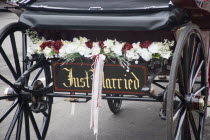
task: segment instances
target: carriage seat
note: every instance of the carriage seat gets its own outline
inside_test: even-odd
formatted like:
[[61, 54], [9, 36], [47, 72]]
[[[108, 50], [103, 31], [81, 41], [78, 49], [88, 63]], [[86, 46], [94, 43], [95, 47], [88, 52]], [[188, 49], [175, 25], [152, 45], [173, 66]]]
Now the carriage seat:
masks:
[[169, 0], [113, 0], [99, 1], [100, 3], [95, 2], [95, 0], [91, 0], [87, 2], [87, 0], [63, 0], [58, 2], [55, 0], [36, 0], [36, 2], [26, 5], [22, 5], [26, 9], [20, 17], [20, 22], [34, 28], [55, 29], [97, 30], [137, 30], [141, 31], [162, 30], [169, 30], [186, 22], [187, 16], [186, 12], [182, 9], [174, 8], [169, 2]]

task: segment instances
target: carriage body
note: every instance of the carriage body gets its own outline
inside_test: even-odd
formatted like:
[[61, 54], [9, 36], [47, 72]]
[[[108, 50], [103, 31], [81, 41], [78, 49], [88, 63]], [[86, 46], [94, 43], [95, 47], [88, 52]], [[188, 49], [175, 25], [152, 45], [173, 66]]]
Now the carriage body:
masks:
[[[65, 0], [61, 2], [54, 0], [47, 1], [39, 0], [22, 0], [16, 8], [11, 10], [17, 12], [20, 17], [19, 22], [8, 26], [0, 32], [0, 50], [1, 58], [12, 74], [14, 78], [13, 82], [8, 81], [6, 77], [0, 73], [0, 80], [10, 86], [7, 90], [5, 95], [0, 97], [0, 101], [4, 99], [8, 99], [14, 102], [10, 108], [0, 117], [1, 122], [17, 105], [19, 107], [12, 123], [4, 139], [9, 139], [17, 121], [22, 123], [23, 113], [25, 118], [25, 128], [29, 127], [29, 117], [31, 121], [38, 139], [44, 139], [48, 129], [50, 118], [53, 97], [58, 97], [77, 98], [71, 102], [79, 102], [81, 101], [77, 99], [86, 99], [81, 102], [88, 102], [91, 98], [91, 90], [92, 86], [84, 90], [75, 84], [75, 88], [61, 87], [56, 87], [61, 83], [71, 81], [69, 79], [70, 72], [65, 73], [61, 70], [65, 68], [75, 68], [78, 77], [91, 68], [94, 58], [88, 59], [79, 58], [74, 62], [67, 62], [56, 54], [49, 58], [35, 54], [27, 57], [27, 51], [28, 47], [26, 29], [31, 29], [37, 32], [39, 36], [44, 37], [47, 41], [66, 40], [74, 40], [74, 37], [84, 36], [94, 42], [99, 41], [105, 41], [107, 38], [129, 43], [143, 42], [143, 47], [148, 41], [152, 42], [141, 49], [147, 49], [153, 43], [163, 42], [164, 38], [170, 41], [175, 40], [175, 45], [170, 46], [170, 57], [164, 58], [161, 54], [155, 55], [151, 55], [151, 60], [145, 60], [140, 57], [131, 62], [130, 68], [133, 73], [140, 73], [139, 78], [145, 78], [140, 82], [143, 83], [138, 90], [134, 92], [126, 86], [126, 90], [103, 90], [102, 98], [108, 100], [108, 105], [113, 113], [119, 113], [122, 101], [123, 100], [157, 102], [163, 103], [160, 113], [161, 118], [167, 121], [167, 140], [186, 138], [190, 140], [192, 136], [196, 139], [203, 139], [203, 135], [204, 125], [207, 107], [208, 93], [209, 40], [210, 20], [210, 1], [197, 0], [174, 0], [124, 1], [97, 1], [99, 2], [80, 0]], [[121, 67], [123, 65], [113, 64], [112, 58], [105, 63], [104, 71], [110, 75], [114, 76], [122, 74], [116, 81], [120, 84], [119, 79], [126, 75], [126, 70]], [[2, 46], [8, 35], [10, 37], [14, 56], [15, 65], [13, 67]], [[22, 31], [22, 61], [19, 62], [14, 33], [17, 31]], [[45, 119], [42, 125], [42, 130], [38, 129], [33, 113], [42, 113]], [[152, 83], [162, 89], [161, 93], [154, 94], [152, 88]], [[38, 80], [40, 75], [44, 75], [45, 81]], [[21, 139], [21, 131], [17, 132], [17, 139]], [[26, 139], [30, 138], [30, 132], [26, 130]], [[198, 122], [194, 117], [194, 112], [199, 117]], [[18, 123], [18, 130], [20, 130], [22, 124]], [[158, 78], [161, 74], [165, 79]], [[69, 80], [62, 81], [64, 77]], [[134, 70], [134, 66], [140, 68]], [[39, 71], [34, 75], [32, 72]], [[33, 80], [29, 80], [31, 76]], [[84, 84], [88, 85], [88, 81]], [[193, 131], [190, 130], [189, 125]]]

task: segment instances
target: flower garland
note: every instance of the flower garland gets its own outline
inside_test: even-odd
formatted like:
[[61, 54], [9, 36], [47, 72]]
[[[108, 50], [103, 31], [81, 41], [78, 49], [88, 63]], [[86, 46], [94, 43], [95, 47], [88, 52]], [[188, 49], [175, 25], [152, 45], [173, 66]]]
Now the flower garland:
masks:
[[132, 61], [136, 61], [140, 58], [141, 58], [146, 61], [150, 61], [153, 58], [162, 58], [169, 59], [169, 58], [172, 54], [171, 47], [174, 46], [174, 41], [169, 41], [166, 39], [162, 42], [156, 42], [146, 41], [141, 43], [139, 42], [131, 44], [127, 42], [121, 42], [116, 40], [112, 40], [108, 39], [104, 41], [91, 42], [90, 40], [84, 37], [81, 37], [77, 38], [73, 38], [73, 40], [72, 41], [60, 40], [55, 41], [36, 38], [32, 38], [33, 44], [28, 50], [28, 55], [35, 54], [45, 54], [43, 55], [47, 58], [56, 57], [62, 58], [69, 61], [74, 61], [74, 59], [79, 57], [92, 58], [98, 54], [102, 54], [106, 55], [108, 59], [112, 59], [113, 58], [118, 60], [120, 64], [125, 65], [129, 62]]

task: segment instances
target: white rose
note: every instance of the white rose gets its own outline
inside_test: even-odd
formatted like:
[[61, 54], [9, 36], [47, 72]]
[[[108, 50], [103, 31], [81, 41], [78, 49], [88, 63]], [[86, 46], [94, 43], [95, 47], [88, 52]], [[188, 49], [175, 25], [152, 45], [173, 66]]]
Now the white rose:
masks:
[[60, 41], [64, 44], [62, 45], [65, 46], [71, 43], [70, 41], [66, 40], [62, 40]]
[[139, 59], [139, 55], [135, 52], [134, 48], [131, 49], [126, 51], [126, 55], [127, 59], [131, 61], [132, 60], [134, 60]]
[[108, 48], [112, 48], [114, 45], [114, 40], [107, 39], [107, 40], [102, 43], [104, 43], [104, 47], [105, 46]]
[[79, 39], [75, 37], [74, 39], [73, 37], [73, 42], [72, 43], [79, 45], [80, 45], [80, 40]]
[[88, 43], [88, 39], [84, 37], [79, 37], [80, 45], [82, 45], [86, 43], [87, 41]]
[[110, 48], [107, 48], [107, 47], [103, 49], [105, 54], [111, 53], [109, 52], [111, 51]]
[[81, 56], [90, 57], [91, 55], [91, 49], [87, 47], [84, 45], [80, 46], [79, 46], [77, 50], [78, 50], [78, 54], [79, 52]]
[[77, 50], [79, 46], [77, 43], [73, 42], [69, 44], [68, 44], [66, 48], [66, 50], [68, 54], [73, 53], [77, 53], [79, 51]]
[[152, 54], [156, 53], [159, 53], [160, 50], [163, 45], [162, 43], [158, 42], [153, 42], [148, 48], [149, 52], [154, 53]]
[[171, 51], [164, 51], [160, 52], [161, 57], [168, 59], [169, 59], [170, 55], [171, 55]]
[[43, 52], [47, 59], [48, 58], [50, 57], [53, 56], [53, 50], [51, 48], [47, 47], [43, 50]]
[[146, 61], [148, 61], [152, 59], [152, 53], [151, 53], [145, 48], [142, 49], [141, 57]]
[[140, 42], [136, 42], [138, 43], [133, 43], [132, 45], [135, 51], [139, 54], [143, 53], [142, 52], [142, 48], [140, 46]]
[[63, 58], [64, 57], [68, 54], [67, 51], [67, 46], [65, 45], [66, 46], [62, 46], [62, 47], [59, 51], [59, 56]]
[[91, 50], [92, 52], [92, 56], [97, 55], [101, 52], [101, 48], [100, 47], [98, 44], [98, 42], [93, 42], [93, 46]]
[[115, 41], [115, 43], [113, 47], [111, 49], [113, 52], [119, 56], [123, 55], [122, 54], [122, 49], [125, 43], [122, 43]]

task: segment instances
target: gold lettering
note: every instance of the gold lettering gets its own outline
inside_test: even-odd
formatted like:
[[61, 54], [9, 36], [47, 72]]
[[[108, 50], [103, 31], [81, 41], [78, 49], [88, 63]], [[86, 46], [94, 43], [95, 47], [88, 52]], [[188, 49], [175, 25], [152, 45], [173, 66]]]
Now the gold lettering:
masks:
[[133, 72], [131, 72], [131, 73], [135, 79], [134, 82], [134, 89], [137, 90], [140, 86], [140, 84], [139, 80]]
[[121, 83], [122, 79], [117, 79], [118, 81], [118, 88], [121, 89]]
[[78, 87], [76, 78], [73, 78], [74, 83], [74, 87]]
[[103, 88], [106, 88], [104, 75], [104, 73], [103, 71], [102, 78], [102, 82]]
[[69, 72], [68, 76], [66, 77], [68, 77], [69, 85], [65, 85], [67, 84], [65, 83], [62, 84], [66, 87], [71, 87], [73, 85], [73, 81], [72, 76], [73, 78], [72, 69], [63, 68], [63, 70], [65, 70]]
[[112, 79], [111, 79], [113, 84], [113, 88], [116, 89], [115, 85], [115, 81], [118, 80], [114, 78]]
[[84, 88], [86, 84], [85, 83], [84, 78], [80, 78], [80, 82], [84, 85], [81, 85], [82, 88]]
[[87, 71], [85, 71], [86, 77], [83, 79], [86, 79], [87, 84], [87, 88], [90, 88], [89, 81], [89, 76]]
[[133, 80], [129, 79], [128, 82], [128, 86], [130, 90], [132, 89], [131, 84], [132, 86]]
[[[127, 79], [124, 79], [125, 89], [128, 89], [127, 84]], [[125, 74], [124, 76], [126, 77], [128, 75]]]
[[111, 82], [109, 78], [107, 78], [106, 81], [106, 85], [108, 89], [112, 89]]

